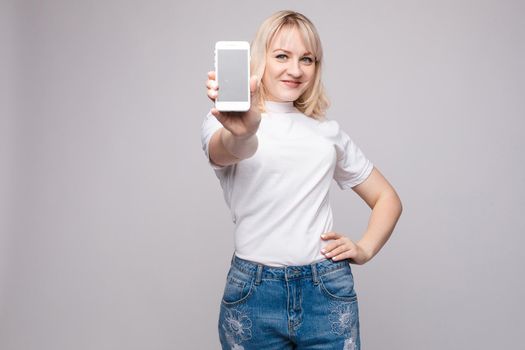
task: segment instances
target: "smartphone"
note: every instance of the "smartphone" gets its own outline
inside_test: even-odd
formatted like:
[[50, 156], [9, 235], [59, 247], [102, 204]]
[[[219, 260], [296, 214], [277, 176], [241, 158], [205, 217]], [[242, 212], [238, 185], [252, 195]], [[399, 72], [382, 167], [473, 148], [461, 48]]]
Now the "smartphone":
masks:
[[248, 42], [244, 41], [218, 41], [215, 45], [215, 67], [216, 77], [218, 84], [218, 95], [215, 101], [215, 107], [220, 111], [246, 111], [250, 109], [250, 88], [249, 84], [250, 56], [250, 47]]

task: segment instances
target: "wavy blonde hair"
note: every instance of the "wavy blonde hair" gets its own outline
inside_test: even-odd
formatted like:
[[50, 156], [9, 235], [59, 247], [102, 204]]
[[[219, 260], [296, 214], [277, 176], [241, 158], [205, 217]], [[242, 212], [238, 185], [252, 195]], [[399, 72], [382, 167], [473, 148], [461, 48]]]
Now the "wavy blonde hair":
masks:
[[267, 93], [262, 80], [266, 65], [266, 60], [267, 52], [273, 39], [281, 29], [297, 29], [300, 34], [307, 48], [315, 56], [315, 69], [313, 82], [301, 96], [294, 102], [294, 106], [304, 114], [315, 119], [321, 119], [329, 105], [329, 101], [326, 95], [324, 87], [321, 80], [321, 75], [323, 52], [320, 39], [316, 29], [312, 22], [305, 16], [297, 12], [286, 10], [275, 13], [264, 21], [259, 28], [254, 39], [251, 44], [251, 74], [257, 76], [259, 87], [257, 96], [255, 96], [259, 102], [259, 108], [264, 112], [264, 102], [266, 99]]

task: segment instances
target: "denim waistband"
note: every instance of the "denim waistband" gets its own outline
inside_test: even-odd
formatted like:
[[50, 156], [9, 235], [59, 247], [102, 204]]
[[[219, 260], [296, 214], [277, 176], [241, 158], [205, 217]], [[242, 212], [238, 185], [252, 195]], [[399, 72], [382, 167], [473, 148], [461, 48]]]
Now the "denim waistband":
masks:
[[350, 268], [349, 260], [347, 259], [336, 261], [329, 259], [325, 259], [319, 262], [306, 265], [291, 266], [277, 267], [265, 265], [257, 262], [247, 260], [240, 258], [233, 254], [231, 262], [231, 265], [243, 272], [256, 278], [256, 284], [262, 279], [289, 280], [294, 279], [311, 277], [316, 283], [318, 275], [322, 275], [332, 271], [344, 268]]

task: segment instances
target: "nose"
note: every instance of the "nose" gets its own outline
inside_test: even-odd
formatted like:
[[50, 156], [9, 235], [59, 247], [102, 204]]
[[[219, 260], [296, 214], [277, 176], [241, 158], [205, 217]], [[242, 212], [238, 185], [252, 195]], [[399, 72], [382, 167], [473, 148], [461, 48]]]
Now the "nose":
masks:
[[300, 64], [300, 62], [292, 60], [290, 60], [290, 62], [287, 68], [287, 73], [291, 76], [297, 79], [301, 77], [303, 72], [302, 71]]

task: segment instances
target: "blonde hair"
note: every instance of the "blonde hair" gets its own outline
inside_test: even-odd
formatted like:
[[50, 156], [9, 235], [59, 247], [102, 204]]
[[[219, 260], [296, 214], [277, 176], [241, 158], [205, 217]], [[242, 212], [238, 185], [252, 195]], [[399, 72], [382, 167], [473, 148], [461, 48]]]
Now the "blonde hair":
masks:
[[313, 82], [299, 98], [294, 102], [294, 106], [304, 114], [315, 119], [322, 118], [329, 104], [321, 79], [321, 75], [323, 52], [320, 39], [316, 29], [312, 22], [305, 16], [297, 12], [286, 10], [275, 13], [264, 21], [259, 28], [254, 39], [251, 44], [251, 74], [257, 76], [259, 87], [257, 96], [255, 96], [259, 102], [259, 108], [264, 112], [264, 102], [266, 98], [266, 90], [262, 81], [266, 65], [266, 55], [272, 41], [280, 30], [284, 28], [289, 29], [297, 29], [301, 35], [308, 50], [315, 56], [315, 69]]

